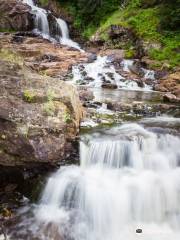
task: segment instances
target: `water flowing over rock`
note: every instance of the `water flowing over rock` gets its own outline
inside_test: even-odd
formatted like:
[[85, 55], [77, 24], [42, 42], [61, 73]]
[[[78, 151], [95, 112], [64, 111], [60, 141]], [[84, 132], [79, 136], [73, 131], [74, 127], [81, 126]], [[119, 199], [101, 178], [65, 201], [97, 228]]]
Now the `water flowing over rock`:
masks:
[[[35, 27], [34, 32], [36, 32], [42, 35], [43, 38], [48, 39], [54, 42], [55, 41], [59, 42], [64, 45], [80, 50], [81, 50], [79, 44], [70, 39], [68, 27], [65, 21], [59, 18], [54, 17], [51, 13], [46, 11], [45, 9], [38, 7], [35, 5], [33, 0], [23, 0], [23, 2], [30, 6], [32, 10], [32, 12], [35, 16], [34, 27]], [[49, 17], [51, 18], [51, 25], [48, 20], [48, 16], [49, 14], [53, 16]]]
[[[151, 90], [154, 83], [154, 72], [145, 69], [141, 67], [138, 68], [144, 80], [140, 79], [136, 76], [132, 76], [130, 73], [131, 69], [134, 65], [134, 60], [119, 60], [119, 65], [118, 70], [111, 59], [106, 56], [102, 57], [98, 56], [94, 62], [85, 64], [81, 64], [73, 67], [72, 74], [73, 72], [73, 82], [79, 85], [86, 85], [90, 87], [94, 87], [96, 88], [103, 87], [113, 89], [119, 88], [135, 90]], [[146, 79], [150, 79], [150, 83], [146, 85]]]
[[136, 230], [141, 228], [141, 239], [155, 239], [158, 235], [159, 240], [173, 239], [178, 240], [180, 236], [179, 216], [180, 212], [179, 201], [179, 187], [180, 181], [179, 158], [180, 153], [179, 148], [180, 141], [179, 137], [166, 133], [156, 133], [148, 130], [137, 124], [125, 124], [108, 131], [83, 137], [80, 145], [81, 167], [71, 166], [62, 168], [50, 177], [48, 181], [39, 204], [34, 210], [35, 218], [35, 222], [33, 225], [31, 220], [24, 220], [24, 227], [30, 226], [29, 234], [38, 239], [44, 239], [44, 234], [47, 230], [50, 236], [55, 233], [54, 238], [80, 240], [92, 240], [96, 239], [105, 240], [137, 239]]

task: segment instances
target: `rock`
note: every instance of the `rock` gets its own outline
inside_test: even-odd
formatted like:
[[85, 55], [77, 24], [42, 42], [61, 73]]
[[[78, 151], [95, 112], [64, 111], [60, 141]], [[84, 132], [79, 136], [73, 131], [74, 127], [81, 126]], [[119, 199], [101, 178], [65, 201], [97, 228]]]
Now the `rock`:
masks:
[[95, 80], [91, 77], [86, 76], [84, 79], [84, 81], [89, 82], [93, 82]]
[[107, 72], [106, 75], [112, 80], [114, 80], [114, 73], [110, 72]]
[[163, 98], [164, 102], [179, 103], [180, 103], [180, 98], [178, 98], [173, 94], [169, 93], [165, 93], [167, 94], [163, 95]]
[[87, 63], [91, 63], [95, 61], [97, 59], [97, 55], [92, 53], [88, 55], [88, 58]]
[[142, 69], [141, 63], [137, 61], [134, 61], [132, 65], [129, 66], [129, 70], [133, 73], [140, 77], [143, 77], [144, 75], [144, 73]]
[[78, 51], [72, 51], [58, 44], [56, 45], [51, 43], [47, 40], [43, 39], [40, 37], [27, 37], [25, 33], [23, 36], [23, 41], [18, 43], [13, 41], [14, 38], [21, 36], [21, 32], [14, 34], [7, 34], [9, 35], [0, 34], [0, 48], [12, 49], [16, 54], [24, 59], [24, 64], [34, 70], [38, 72], [42, 75], [54, 77], [58, 77], [62, 79], [66, 76], [73, 65], [78, 64], [82, 62], [87, 62], [87, 53], [82, 53]]
[[139, 79], [135, 80], [135, 81], [139, 87], [143, 88], [145, 86], [143, 80], [142, 79]]
[[163, 70], [157, 70], [159, 71], [155, 71], [155, 79], [165, 79], [167, 77], [168, 73], [167, 71]]
[[57, 78], [53, 78], [46, 76], [42, 76], [37, 73], [33, 72], [24, 66], [23, 58], [19, 58], [9, 50], [5, 52], [1, 51], [0, 72], [0, 94], [1, 98], [0, 105], [0, 165], [11, 166], [21, 165], [26, 166], [33, 163], [43, 163], [54, 164], [66, 158], [70, 151], [69, 145], [75, 138], [79, 130], [79, 125], [83, 112], [76, 89], [72, 86], [61, 81]]
[[160, 79], [158, 85], [156, 85], [156, 90], [157, 88], [161, 90], [161, 89], [164, 90], [171, 92], [172, 94], [176, 95], [177, 98], [180, 98], [180, 72], [178, 71], [169, 75], [164, 79]]
[[34, 26], [33, 23], [33, 15], [30, 13], [31, 9], [28, 5], [25, 4], [20, 1], [16, 0], [0, 0], [0, 28], [4, 31], [28, 31], [32, 30]]
[[102, 88], [115, 89], [119, 88], [118, 87], [116, 84], [110, 83], [103, 83], [102, 86]]
[[93, 92], [90, 90], [86, 88], [82, 89], [81, 87], [79, 90], [79, 94], [81, 102], [84, 103], [88, 101], [92, 101], [94, 98]]
[[136, 229], [136, 233], [142, 233], [142, 229]]
[[102, 56], [108, 56], [109, 59], [113, 62], [118, 62], [122, 60], [124, 58], [125, 54], [123, 49], [103, 49], [98, 53]]

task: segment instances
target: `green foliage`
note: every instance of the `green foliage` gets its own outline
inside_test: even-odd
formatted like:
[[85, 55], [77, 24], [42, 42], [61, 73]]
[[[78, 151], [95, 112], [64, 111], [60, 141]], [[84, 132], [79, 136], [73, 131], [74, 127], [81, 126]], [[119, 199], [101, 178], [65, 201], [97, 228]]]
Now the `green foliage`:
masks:
[[62, 4], [60, 5], [64, 5], [67, 10], [73, 15], [75, 19], [74, 23], [75, 27], [79, 28], [83, 33], [84, 36], [88, 38], [89, 37], [93, 34], [100, 25], [101, 22], [105, 20], [108, 16], [118, 9], [120, 5], [123, 0], [65, 0], [57, 0]]
[[174, 66], [180, 65], [180, 55], [179, 51], [180, 47], [180, 33], [172, 34], [171, 32], [169, 33], [165, 33], [167, 34], [161, 37], [162, 48], [160, 49], [153, 49], [149, 50], [149, 56], [153, 59], [164, 62], [165, 61], [167, 61], [170, 65], [171, 68], [176, 67]]
[[[180, 50], [179, 41], [180, 43], [178, 28], [180, 25], [180, 0], [96, 0], [58, 0], [74, 17], [74, 23], [76, 27], [80, 29], [82, 33], [86, 38], [90, 38], [96, 31], [98, 31], [102, 40], [106, 41], [107, 44], [109, 40], [108, 29], [113, 25], [117, 25], [133, 29], [137, 36], [142, 39], [147, 43], [152, 44], [156, 43], [160, 45], [160, 49], [151, 48], [148, 53], [152, 59], [160, 61], [165, 61], [173, 67], [179, 65], [179, 48]], [[133, 46], [126, 46], [127, 44], [122, 45], [121, 43], [114, 43], [114, 48], [124, 48], [126, 57], [129, 58], [133, 57], [134, 53]]]
[[134, 58], [135, 54], [135, 51], [132, 49], [127, 49], [129, 50], [125, 50], [125, 58], [129, 59]]
[[49, 1], [47, 0], [39, 0], [40, 5], [43, 6], [47, 5]]

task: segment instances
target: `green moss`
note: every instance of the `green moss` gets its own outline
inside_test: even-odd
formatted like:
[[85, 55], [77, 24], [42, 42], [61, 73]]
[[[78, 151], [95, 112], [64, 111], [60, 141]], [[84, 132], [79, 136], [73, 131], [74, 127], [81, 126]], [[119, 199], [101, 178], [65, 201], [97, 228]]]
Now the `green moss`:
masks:
[[23, 61], [21, 57], [14, 52], [8, 49], [6, 49], [2, 48], [0, 51], [0, 59], [10, 62], [20, 64], [18, 65], [23, 65]]
[[33, 103], [35, 100], [35, 95], [32, 90], [25, 90], [23, 93], [23, 98], [26, 102], [31, 103]]
[[66, 112], [64, 116], [64, 122], [67, 123], [71, 123], [72, 121], [72, 119], [70, 113]]
[[10, 29], [9, 29], [0, 28], [0, 32], [4, 32], [13, 33], [17, 31]]
[[127, 50], [125, 50], [125, 58], [129, 59], [134, 58], [135, 54], [135, 50], [131, 49]]

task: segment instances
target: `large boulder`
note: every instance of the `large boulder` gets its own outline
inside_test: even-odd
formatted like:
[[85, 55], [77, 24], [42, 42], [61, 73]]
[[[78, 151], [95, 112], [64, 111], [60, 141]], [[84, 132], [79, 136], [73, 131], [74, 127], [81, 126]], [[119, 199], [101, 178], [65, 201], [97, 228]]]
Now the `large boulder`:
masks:
[[0, 27], [1, 31], [29, 31], [33, 29], [33, 16], [31, 13], [31, 8], [27, 5], [17, 0], [0, 0]]
[[33, 163], [46, 163], [53, 164], [65, 159], [72, 150], [72, 141], [74, 140], [79, 129], [79, 124], [83, 113], [80, 101], [76, 89], [71, 85], [64, 82], [57, 78], [53, 78], [46, 76], [42, 76], [26, 67], [21, 57], [19, 57], [9, 50], [5, 49], [1, 49], [0, 54], [1, 59], [0, 62], [0, 140], [0, 165], [11, 166], [15, 166], [19, 165], [23, 166], [27, 166]]

